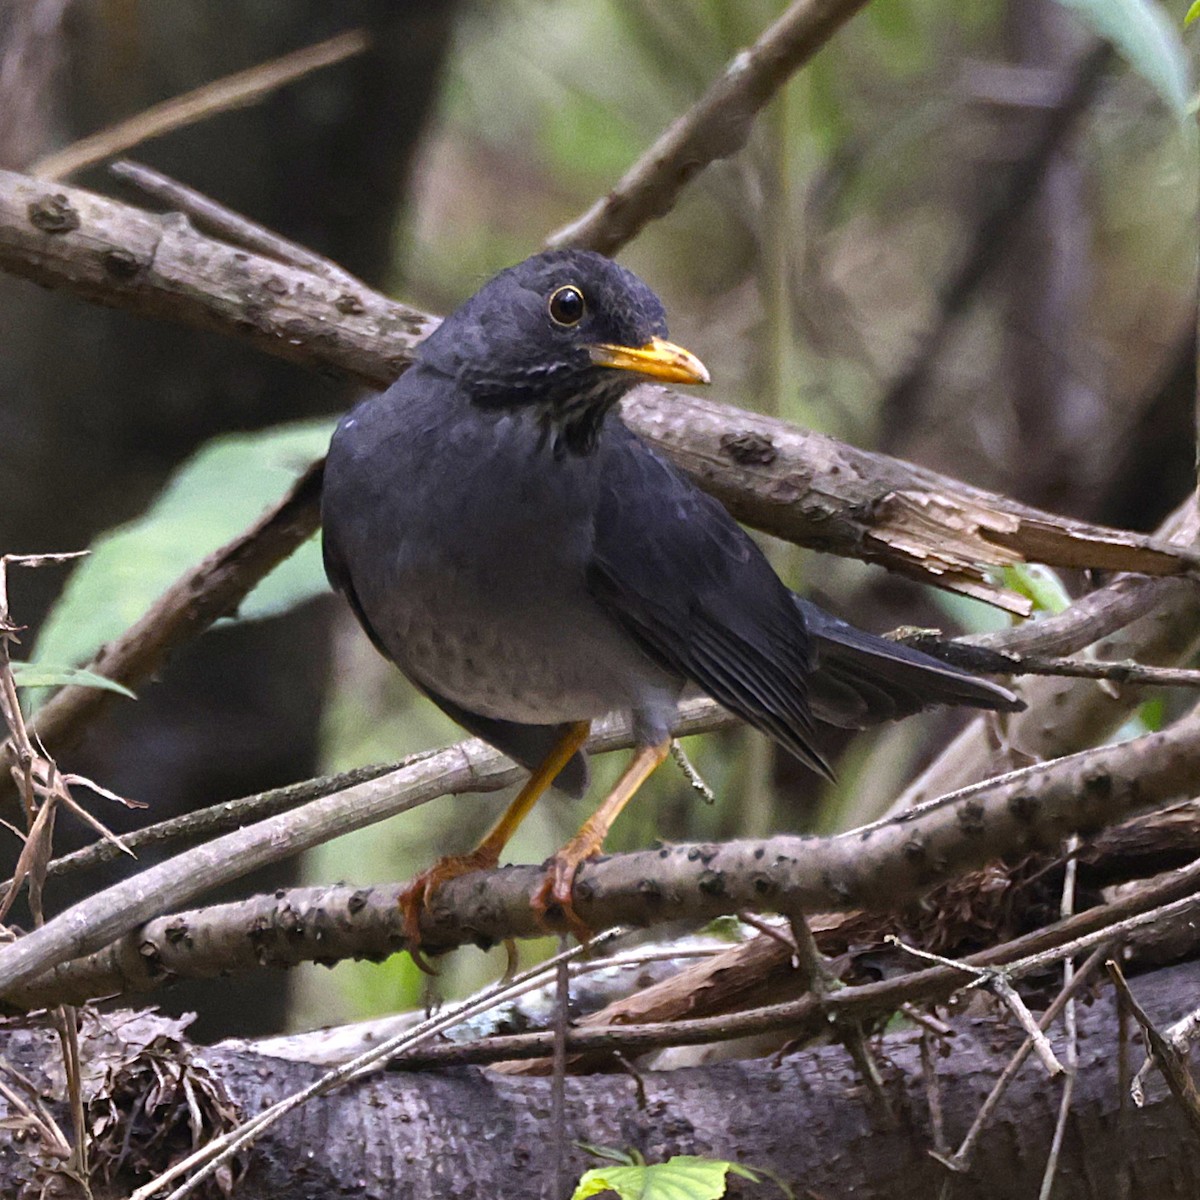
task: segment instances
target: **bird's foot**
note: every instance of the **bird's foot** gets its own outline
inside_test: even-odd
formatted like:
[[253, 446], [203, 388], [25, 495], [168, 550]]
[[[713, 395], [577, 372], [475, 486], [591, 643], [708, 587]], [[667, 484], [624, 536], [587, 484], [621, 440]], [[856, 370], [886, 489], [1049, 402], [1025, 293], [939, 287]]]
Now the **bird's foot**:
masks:
[[581, 943], [590, 941], [594, 932], [579, 916], [574, 906], [573, 894], [575, 877], [581, 863], [599, 854], [601, 846], [576, 838], [549, 860], [544, 878], [532, 900], [532, 906], [542, 924], [549, 925], [551, 916], [560, 916]]
[[429, 906], [435, 892], [444, 884], [456, 878], [476, 871], [494, 868], [498, 863], [498, 853], [481, 846], [467, 854], [446, 856], [415, 876], [399, 894], [398, 905], [402, 913], [405, 938], [412, 959], [421, 970], [429, 974], [438, 974], [422, 953], [422, 937], [420, 923], [422, 914]]

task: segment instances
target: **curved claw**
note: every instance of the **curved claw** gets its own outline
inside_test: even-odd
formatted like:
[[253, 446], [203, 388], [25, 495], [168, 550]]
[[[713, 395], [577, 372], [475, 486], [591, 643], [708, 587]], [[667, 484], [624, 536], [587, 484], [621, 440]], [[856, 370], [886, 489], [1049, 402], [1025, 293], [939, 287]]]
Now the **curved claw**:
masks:
[[433, 975], [438, 974], [422, 953], [421, 915], [429, 908], [434, 893], [444, 884], [463, 875], [495, 867], [499, 856], [481, 847], [470, 853], [444, 857], [425, 870], [416, 875], [399, 894], [398, 905], [401, 911], [407, 947], [414, 962], [423, 972]]
[[578, 915], [573, 902], [573, 888], [575, 876], [582, 859], [561, 851], [549, 861], [542, 883], [532, 898], [532, 906], [540, 922], [548, 927], [551, 910], [558, 910], [571, 931], [582, 944], [590, 941], [594, 932]]
[[420, 915], [427, 906], [432, 889], [428, 878], [432, 869], [418, 875], [411, 883], [400, 892], [398, 899], [398, 906], [401, 910], [405, 937], [410, 956], [417, 967], [423, 972], [430, 975], [438, 975], [437, 971], [424, 956], [421, 949]]
[[573, 933], [584, 943], [591, 939], [592, 931], [577, 914], [573, 902], [573, 888], [576, 872], [581, 863], [601, 853], [606, 836], [613, 822], [646, 779], [670, 752], [670, 737], [657, 744], [640, 746], [613, 789], [573, 838], [550, 860], [545, 877], [533, 899], [532, 906], [544, 926], [552, 907], [561, 910], [563, 918]]

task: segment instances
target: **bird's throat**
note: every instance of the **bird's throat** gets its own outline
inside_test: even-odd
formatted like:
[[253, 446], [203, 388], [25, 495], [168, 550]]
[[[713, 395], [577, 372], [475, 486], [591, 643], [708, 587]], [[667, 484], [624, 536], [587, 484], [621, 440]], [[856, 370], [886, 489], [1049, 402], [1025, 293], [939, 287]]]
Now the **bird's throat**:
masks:
[[556, 459], [572, 456], [581, 457], [591, 454], [597, 446], [605, 420], [620, 398], [619, 395], [603, 400], [580, 398], [545, 406], [539, 415], [542, 429], [541, 443], [548, 446]]

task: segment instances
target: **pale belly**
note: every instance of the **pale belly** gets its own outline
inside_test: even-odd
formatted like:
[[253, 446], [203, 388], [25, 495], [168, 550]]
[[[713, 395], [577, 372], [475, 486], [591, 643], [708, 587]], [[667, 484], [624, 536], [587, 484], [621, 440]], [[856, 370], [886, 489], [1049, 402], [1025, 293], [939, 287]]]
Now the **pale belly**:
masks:
[[482, 615], [457, 612], [443, 604], [434, 606], [396, 604], [390, 649], [403, 670], [429, 689], [480, 715], [521, 723], [542, 724], [594, 719], [614, 711], [637, 712], [673, 709], [683, 682], [660, 668], [598, 610], [576, 609], [569, 624], [535, 602], [519, 613]]

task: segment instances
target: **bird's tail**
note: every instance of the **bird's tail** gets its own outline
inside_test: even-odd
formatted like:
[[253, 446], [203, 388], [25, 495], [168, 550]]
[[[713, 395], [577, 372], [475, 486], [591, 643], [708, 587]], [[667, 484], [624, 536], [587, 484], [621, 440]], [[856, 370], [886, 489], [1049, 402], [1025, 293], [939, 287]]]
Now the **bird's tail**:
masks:
[[815, 718], [843, 728], [862, 728], [888, 720], [898, 719], [937, 705], [967, 706], [1000, 711], [1020, 711], [1025, 703], [1003, 686], [956, 668], [920, 651], [858, 629], [797, 596], [797, 602], [813, 640], [814, 671], [809, 683], [809, 702]]

